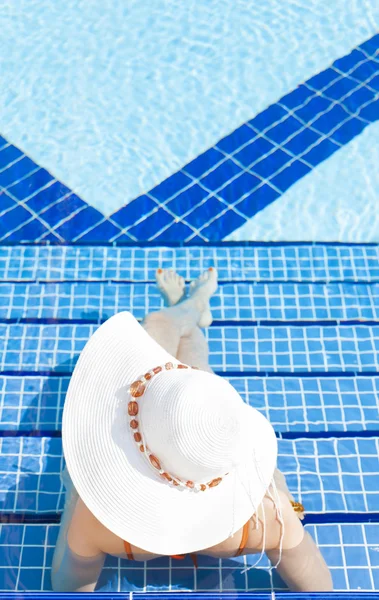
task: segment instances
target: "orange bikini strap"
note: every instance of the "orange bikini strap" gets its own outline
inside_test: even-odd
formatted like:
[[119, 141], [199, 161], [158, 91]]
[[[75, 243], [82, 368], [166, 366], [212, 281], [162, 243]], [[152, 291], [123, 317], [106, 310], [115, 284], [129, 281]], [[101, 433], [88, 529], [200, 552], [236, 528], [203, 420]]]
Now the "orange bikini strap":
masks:
[[129, 560], [134, 560], [134, 558], [131, 547], [130, 543], [126, 541], [124, 541], [124, 545], [125, 551]]
[[250, 519], [243, 527], [241, 543], [237, 552], [235, 555], [237, 557], [241, 555], [245, 548], [248, 540], [250, 525]]

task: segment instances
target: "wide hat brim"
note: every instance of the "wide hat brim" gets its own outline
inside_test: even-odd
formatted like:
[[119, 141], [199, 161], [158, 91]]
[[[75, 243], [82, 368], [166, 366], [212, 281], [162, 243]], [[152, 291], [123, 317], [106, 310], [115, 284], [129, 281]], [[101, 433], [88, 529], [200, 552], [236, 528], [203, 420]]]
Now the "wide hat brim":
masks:
[[[219, 486], [205, 491], [181, 490], [170, 485], [153, 472], [145, 457], [139, 451], [130, 432], [127, 410], [128, 388], [133, 381], [156, 366], [178, 361], [153, 340], [130, 313], [122, 312], [108, 319], [91, 337], [81, 354], [71, 379], [65, 402], [62, 426], [63, 449], [68, 470], [78, 494], [89, 509], [102, 524], [115, 534], [135, 546], [152, 553], [166, 555], [188, 553], [209, 548], [223, 541], [242, 527], [249, 519], [259, 506], [272, 479], [277, 457], [277, 441], [271, 425], [258, 411], [247, 405], [243, 406], [245, 427], [243, 461], [236, 471], [227, 475]], [[159, 376], [169, 377], [169, 372]]]

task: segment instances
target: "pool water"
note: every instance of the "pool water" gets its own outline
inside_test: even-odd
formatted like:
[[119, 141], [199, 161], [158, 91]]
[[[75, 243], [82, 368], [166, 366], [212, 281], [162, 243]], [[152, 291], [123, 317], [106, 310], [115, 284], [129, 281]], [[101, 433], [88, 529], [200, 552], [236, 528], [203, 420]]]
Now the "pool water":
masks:
[[[220, 288], [212, 299], [214, 322], [207, 332], [211, 366], [271, 421], [278, 436], [279, 464], [296, 499], [307, 507], [305, 526], [316, 540], [332, 572], [336, 591], [379, 591], [379, 204], [378, 200], [379, 122], [379, 8], [374, 3], [318, 2], [256, 2], [152, 0], [146, 12], [144, 2], [112, 0], [103, 3], [68, 0], [63, 7], [45, 0], [34, 0], [27, 5], [7, 5], [1, 15], [0, 150], [0, 592], [50, 592], [50, 568], [65, 496], [59, 475], [64, 466], [61, 437], [62, 409], [72, 370], [88, 338], [104, 320], [121, 310], [129, 310], [139, 319], [163, 305], [154, 281], [156, 268], [173, 268], [189, 282], [210, 266], [218, 268]], [[254, 568], [256, 556], [222, 560], [200, 556], [197, 570], [189, 559], [178, 562], [166, 557], [144, 564], [108, 557], [97, 586], [97, 592], [261, 592], [269, 599], [286, 587], [264, 559]]]

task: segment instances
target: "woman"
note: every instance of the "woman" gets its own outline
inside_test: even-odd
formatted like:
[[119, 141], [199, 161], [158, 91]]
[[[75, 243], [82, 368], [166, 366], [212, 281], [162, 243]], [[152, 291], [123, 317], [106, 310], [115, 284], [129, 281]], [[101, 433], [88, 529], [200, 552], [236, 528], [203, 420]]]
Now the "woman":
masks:
[[128, 313], [120, 313], [107, 320], [93, 335], [82, 352], [71, 379], [64, 410], [62, 428], [63, 447], [67, 468], [64, 473], [66, 501], [52, 567], [52, 584], [55, 591], [94, 591], [107, 553], [142, 562], [165, 554], [178, 558], [190, 553], [196, 567], [196, 554], [225, 558], [264, 551], [292, 591], [332, 591], [331, 576], [318, 548], [301, 523], [302, 507], [293, 501], [282, 474], [276, 470], [277, 444], [272, 427], [258, 411], [246, 405], [225, 378], [217, 377], [209, 367], [207, 343], [199, 327], [208, 327], [212, 320], [209, 302], [217, 287], [217, 272], [211, 268], [190, 285], [190, 296], [184, 300], [184, 279], [171, 271], [157, 271], [158, 285], [169, 307], [146, 317], [142, 326]]

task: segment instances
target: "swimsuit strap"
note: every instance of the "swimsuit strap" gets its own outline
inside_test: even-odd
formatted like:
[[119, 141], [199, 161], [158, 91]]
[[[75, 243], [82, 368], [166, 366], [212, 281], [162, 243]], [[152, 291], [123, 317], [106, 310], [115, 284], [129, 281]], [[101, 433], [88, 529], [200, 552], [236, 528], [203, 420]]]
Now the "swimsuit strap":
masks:
[[249, 521], [244, 525], [242, 533], [242, 537], [240, 545], [235, 557], [237, 557], [241, 555], [245, 548], [248, 540], [250, 525], [250, 518]]
[[125, 551], [129, 560], [134, 560], [134, 558], [131, 547], [130, 543], [124, 540], [123, 542], [124, 544]]

